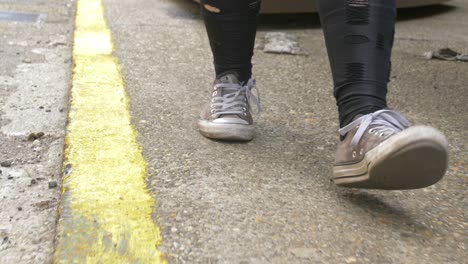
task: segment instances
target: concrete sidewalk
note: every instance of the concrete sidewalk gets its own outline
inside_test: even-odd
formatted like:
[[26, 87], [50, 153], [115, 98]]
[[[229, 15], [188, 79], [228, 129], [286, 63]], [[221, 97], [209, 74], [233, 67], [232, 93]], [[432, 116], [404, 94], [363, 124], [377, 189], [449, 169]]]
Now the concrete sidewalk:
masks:
[[71, 61], [71, 36], [73, 32], [74, 10], [74, 1], [52, 0], [0, 0], [0, 222], [0, 264], [19, 263], [48, 263], [52, 262], [57, 215], [57, 208], [59, 201], [62, 158], [67, 110]]
[[132, 112], [150, 169], [150, 185], [157, 200], [157, 222], [162, 227], [163, 243], [161, 249], [172, 263], [463, 263], [466, 256], [466, 213], [467, 148], [466, 144], [468, 121], [465, 113], [468, 100], [468, 63], [428, 61], [421, 57], [422, 53], [447, 46], [468, 53], [468, 39], [465, 31], [468, 26], [468, 2], [456, 0], [445, 6], [403, 12], [398, 24], [393, 60], [394, 66], [389, 98], [391, 106], [405, 114], [412, 122], [432, 125], [442, 130], [450, 140], [451, 156], [450, 168], [445, 179], [435, 186], [421, 190], [403, 192], [363, 191], [336, 188], [330, 181], [331, 166], [338, 137], [337, 113], [332, 94], [330, 72], [322, 34], [315, 16], [290, 18], [280, 17], [265, 17], [258, 36], [259, 40], [267, 31], [280, 30], [296, 35], [308, 56], [286, 56], [266, 54], [257, 49], [254, 60], [255, 74], [262, 97], [264, 111], [258, 119], [257, 137], [248, 144], [228, 144], [207, 140], [198, 134], [196, 126], [199, 110], [209, 97], [213, 77], [212, 60], [203, 24], [197, 7], [189, 1], [138, 0], [105, 0], [108, 17], [116, 42], [118, 56], [122, 62], [128, 89], [132, 103]]

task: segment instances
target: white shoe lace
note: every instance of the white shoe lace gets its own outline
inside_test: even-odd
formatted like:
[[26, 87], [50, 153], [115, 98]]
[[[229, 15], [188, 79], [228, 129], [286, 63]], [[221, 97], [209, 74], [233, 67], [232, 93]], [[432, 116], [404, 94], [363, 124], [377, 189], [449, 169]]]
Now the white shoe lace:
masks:
[[407, 128], [412, 124], [400, 114], [394, 111], [384, 109], [386, 110], [380, 110], [370, 114], [365, 115], [357, 119], [351, 123], [344, 127], [339, 130], [340, 135], [344, 136], [354, 128], [359, 127], [351, 142], [353, 146], [357, 145], [363, 136], [366, 131], [370, 126], [369, 133], [374, 133], [378, 135], [383, 137], [392, 135], [401, 131]]
[[[256, 83], [254, 79], [250, 79], [245, 85], [230, 83], [219, 83], [214, 86], [214, 90], [212, 99], [211, 104], [211, 114], [217, 116], [234, 114], [247, 115], [247, 110], [251, 108], [252, 105], [255, 105], [257, 109], [257, 112], [260, 112], [260, 99], [258, 90], [255, 86]], [[256, 97], [252, 92], [253, 88], [258, 92]], [[221, 89], [223, 93], [220, 92]]]

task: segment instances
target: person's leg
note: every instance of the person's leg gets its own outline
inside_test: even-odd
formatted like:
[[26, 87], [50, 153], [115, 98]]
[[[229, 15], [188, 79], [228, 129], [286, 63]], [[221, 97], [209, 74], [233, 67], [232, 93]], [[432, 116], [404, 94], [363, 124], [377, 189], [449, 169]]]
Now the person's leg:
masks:
[[239, 75], [239, 81], [244, 82], [250, 78], [252, 73], [252, 68], [251, 59], [253, 54], [257, 25], [257, 19], [260, 7], [260, 0], [201, 0], [202, 10], [208, 36], [214, 59], [214, 64], [217, 77], [227, 72], [234, 72]]
[[421, 188], [433, 184], [442, 178], [447, 168], [447, 141], [441, 133], [433, 128], [422, 126], [411, 127], [408, 121], [398, 113], [388, 109], [386, 101], [387, 87], [391, 65], [390, 60], [393, 43], [396, 12], [395, 0], [319, 0], [319, 10], [334, 81], [334, 94], [337, 100], [342, 138], [335, 157], [334, 182], [342, 186], [366, 188], [391, 189], [404, 189]]
[[254, 134], [253, 121], [250, 110], [250, 105], [259, 101], [250, 93], [256, 83], [251, 79], [252, 71], [252, 65], [251, 61], [253, 54], [258, 17], [260, 6], [260, 0], [201, 0], [203, 16], [213, 56], [216, 75], [213, 92], [210, 103], [202, 110], [198, 124], [201, 134], [209, 138], [221, 140], [247, 141], [252, 139]]
[[370, 113], [386, 108], [387, 83], [389, 78], [391, 50], [392, 50], [396, 12], [395, 0], [320, 0], [319, 9], [334, 80], [334, 92], [337, 102], [341, 127], [345, 126], [351, 122], [356, 115]]

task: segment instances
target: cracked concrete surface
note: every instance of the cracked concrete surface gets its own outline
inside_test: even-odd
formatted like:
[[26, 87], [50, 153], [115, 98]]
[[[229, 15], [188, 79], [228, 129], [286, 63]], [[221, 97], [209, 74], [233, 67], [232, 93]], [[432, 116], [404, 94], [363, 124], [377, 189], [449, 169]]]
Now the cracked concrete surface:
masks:
[[0, 21], [0, 58], [0, 162], [5, 162], [0, 170], [0, 263], [51, 263], [53, 254], [58, 201], [60, 197], [60, 187], [49, 188], [49, 184], [60, 181], [60, 172], [64, 141], [71, 62], [71, 39], [74, 17], [74, 1], [38, 1], [0, 1], [0, 11], [14, 12], [40, 15], [40, 21], [14, 21], [14, 19]]

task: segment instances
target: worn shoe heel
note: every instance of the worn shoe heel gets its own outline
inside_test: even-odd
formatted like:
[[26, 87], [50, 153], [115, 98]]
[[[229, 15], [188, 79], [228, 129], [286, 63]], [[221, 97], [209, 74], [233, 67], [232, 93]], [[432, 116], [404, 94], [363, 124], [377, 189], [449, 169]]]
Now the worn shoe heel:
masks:
[[[356, 125], [350, 132], [350, 137], [340, 144], [337, 154], [338, 161], [333, 168], [333, 179], [336, 184], [343, 187], [395, 190], [414, 189], [423, 188], [434, 184], [441, 180], [447, 170], [448, 162], [448, 144], [444, 135], [436, 129], [426, 126], [418, 126], [410, 127], [389, 136], [380, 131], [390, 131], [381, 127], [367, 128], [358, 144], [352, 144], [350, 139], [355, 137], [360, 126]], [[386, 116], [380, 117], [381, 113], [388, 114], [398, 117], [396, 113], [386, 110], [376, 114], [373, 118], [391, 118]], [[379, 124], [386, 124], [380, 120]]]
[[[395, 190], [423, 188], [437, 183], [444, 175], [447, 168], [448, 161], [447, 152], [444, 141], [439, 139], [421, 137], [420, 133], [429, 132], [426, 130], [431, 128], [420, 129], [419, 127], [414, 127], [395, 136], [403, 137], [414, 137], [415, 142], [407, 142], [407, 146], [396, 142], [384, 142], [379, 146], [367, 153], [363, 161], [358, 164], [346, 166], [336, 166], [334, 169], [334, 180], [337, 185], [345, 187], [376, 189], [388, 189]], [[356, 175], [357, 170], [364, 173], [361, 175]], [[434, 130], [429, 133], [433, 134]], [[395, 146], [387, 146], [393, 144]]]

